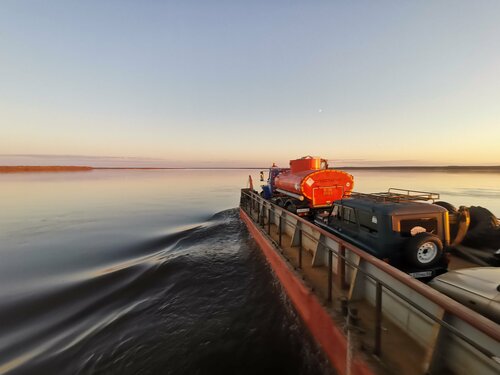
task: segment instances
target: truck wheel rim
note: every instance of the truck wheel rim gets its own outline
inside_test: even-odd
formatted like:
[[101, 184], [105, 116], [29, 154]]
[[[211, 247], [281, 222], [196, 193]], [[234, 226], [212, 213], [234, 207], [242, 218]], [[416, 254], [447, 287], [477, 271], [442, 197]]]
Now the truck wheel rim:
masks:
[[428, 263], [430, 262], [436, 257], [437, 253], [437, 246], [435, 243], [431, 242], [426, 242], [419, 247], [417, 251], [417, 258], [420, 263]]

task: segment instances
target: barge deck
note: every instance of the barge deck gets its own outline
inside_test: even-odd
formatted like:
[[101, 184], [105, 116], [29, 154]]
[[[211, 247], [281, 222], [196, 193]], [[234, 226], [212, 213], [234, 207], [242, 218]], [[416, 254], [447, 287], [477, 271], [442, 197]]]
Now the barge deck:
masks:
[[[266, 200], [250, 189], [242, 189], [240, 214], [268, 261], [295, 308], [316, 341], [325, 353], [337, 373], [342, 374], [481, 374], [500, 374], [500, 326], [343, 240], [305, 220]], [[462, 262], [461, 267], [471, 265]]]

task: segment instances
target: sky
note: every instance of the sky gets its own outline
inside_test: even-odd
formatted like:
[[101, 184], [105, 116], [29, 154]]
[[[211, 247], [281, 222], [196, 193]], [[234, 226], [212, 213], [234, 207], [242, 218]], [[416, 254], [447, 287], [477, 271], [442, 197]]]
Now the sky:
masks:
[[0, 164], [130, 164], [173, 166], [264, 166], [276, 162], [285, 166], [289, 159], [315, 154], [342, 165], [500, 165], [500, 1], [416, 1], [300, 1], [270, 0], [152, 1], [102, 0], [98, 1], [2, 0], [0, 4]]

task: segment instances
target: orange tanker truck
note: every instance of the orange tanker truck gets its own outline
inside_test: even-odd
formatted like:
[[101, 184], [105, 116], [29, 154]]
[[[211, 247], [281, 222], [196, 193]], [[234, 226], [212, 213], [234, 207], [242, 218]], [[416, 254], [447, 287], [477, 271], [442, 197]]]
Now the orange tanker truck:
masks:
[[[334, 201], [350, 195], [354, 185], [353, 176], [343, 171], [329, 168], [327, 160], [317, 157], [306, 156], [301, 158], [290, 161], [290, 168], [281, 168], [274, 165], [269, 169], [269, 173], [266, 185], [262, 185], [262, 190], [261, 195], [265, 198], [270, 200], [274, 203], [300, 216], [307, 216], [320, 209], [331, 206]], [[262, 170], [261, 175], [261, 181], [264, 181], [264, 173]]]

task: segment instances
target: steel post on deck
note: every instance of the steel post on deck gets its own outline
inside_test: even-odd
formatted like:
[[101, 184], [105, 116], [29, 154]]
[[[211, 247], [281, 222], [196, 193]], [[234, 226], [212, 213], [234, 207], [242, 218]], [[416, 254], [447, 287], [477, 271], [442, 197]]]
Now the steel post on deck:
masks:
[[257, 207], [258, 210], [257, 215], [257, 222], [260, 226], [261, 224], [261, 204], [262, 203], [258, 202]]
[[382, 319], [382, 287], [381, 283], [377, 282], [376, 285], [376, 294], [375, 317], [375, 332], [374, 353], [375, 355], [381, 357], [381, 341]]
[[297, 224], [299, 225], [299, 237], [298, 254], [298, 267], [301, 268], [302, 268], [302, 230], [302, 226], [301, 224]]
[[339, 247], [337, 263], [337, 276], [339, 288], [344, 291], [346, 288], [345, 276], [346, 272], [346, 263], [345, 259], [346, 251], [344, 244], [340, 244]]
[[333, 268], [333, 251], [330, 249], [328, 249], [328, 296], [327, 298], [328, 302], [332, 302], [332, 285], [333, 271], [332, 266]]
[[270, 236], [271, 233], [271, 208], [268, 208], [268, 231], [267, 231]]
[[279, 245], [281, 248], [282, 244], [282, 217], [280, 213], [279, 220], [279, 225], [278, 229], [279, 233]]

